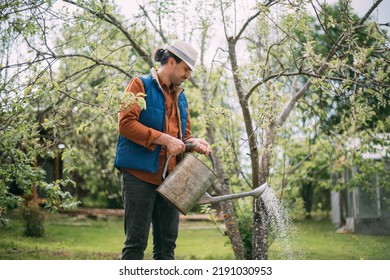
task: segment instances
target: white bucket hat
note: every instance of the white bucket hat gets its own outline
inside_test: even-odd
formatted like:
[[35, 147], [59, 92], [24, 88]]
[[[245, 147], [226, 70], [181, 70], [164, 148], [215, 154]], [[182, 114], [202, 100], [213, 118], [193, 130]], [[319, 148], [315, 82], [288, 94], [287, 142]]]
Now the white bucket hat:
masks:
[[195, 70], [195, 64], [197, 59], [198, 53], [189, 43], [179, 40], [174, 40], [171, 45], [167, 46], [166, 45], [166, 49], [181, 59], [189, 66], [191, 70]]

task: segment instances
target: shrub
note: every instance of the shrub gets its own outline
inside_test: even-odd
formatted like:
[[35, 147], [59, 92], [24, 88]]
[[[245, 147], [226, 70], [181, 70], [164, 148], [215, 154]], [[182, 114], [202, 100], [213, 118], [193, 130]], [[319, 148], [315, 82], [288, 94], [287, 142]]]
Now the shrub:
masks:
[[44, 220], [45, 216], [39, 205], [35, 202], [27, 202], [25, 206], [23, 207], [22, 211], [22, 215], [24, 222], [24, 234], [25, 236], [34, 237], [42, 237], [44, 234]]

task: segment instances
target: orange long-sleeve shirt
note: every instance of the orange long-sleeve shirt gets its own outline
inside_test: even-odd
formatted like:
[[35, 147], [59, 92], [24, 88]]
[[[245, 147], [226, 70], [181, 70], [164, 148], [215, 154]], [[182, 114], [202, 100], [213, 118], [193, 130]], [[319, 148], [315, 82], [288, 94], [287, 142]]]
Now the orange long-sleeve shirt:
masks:
[[[118, 113], [118, 128], [121, 135], [134, 142], [149, 149], [153, 150], [158, 146], [152, 143], [163, 133], [154, 129], [141, 124], [138, 120], [142, 110], [137, 104]], [[157, 78], [165, 96], [166, 111], [164, 133], [177, 138], [179, 137], [180, 128], [180, 124], [178, 112], [177, 98], [183, 88], [177, 87], [168, 88], [166, 84], [161, 84], [155, 69], [152, 69], [152, 75]], [[167, 147], [162, 146], [159, 156], [159, 166], [157, 174], [133, 169], [126, 169], [123, 171], [128, 172], [142, 180], [156, 185], [160, 185], [162, 181], [162, 175], [169, 153], [166, 148]], [[146, 93], [141, 79], [137, 77], [131, 80], [125, 90], [126, 91], [136, 94], [140, 92]], [[189, 116], [187, 119], [186, 130], [184, 133], [184, 140], [191, 138], [191, 124]], [[177, 164], [175, 156], [169, 161], [168, 171], [170, 172]]]

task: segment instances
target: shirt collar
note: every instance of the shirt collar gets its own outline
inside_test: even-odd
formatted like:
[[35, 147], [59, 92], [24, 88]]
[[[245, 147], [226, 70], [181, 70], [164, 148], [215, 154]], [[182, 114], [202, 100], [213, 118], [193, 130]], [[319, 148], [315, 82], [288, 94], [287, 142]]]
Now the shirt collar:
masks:
[[168, 88], [163, 82], [162, 84], [157, 74], [157, 69], [153, 67], [151, 70], [152, 77], [157, 80], [161, 88], [164, 86], [169, 89], [169, 92], [176, 93], [178, 96], [183, 90], [183, 88], [179, 86], [171, 86], [171, 88]]

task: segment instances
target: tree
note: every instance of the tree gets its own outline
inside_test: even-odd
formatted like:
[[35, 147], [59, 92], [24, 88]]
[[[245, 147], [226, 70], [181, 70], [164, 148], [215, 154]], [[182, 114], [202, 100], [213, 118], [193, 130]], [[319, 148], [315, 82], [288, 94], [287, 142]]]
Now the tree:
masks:
[[[382, 1], [376, 1], [366, 16], [357, 22], [351, 21], [349, 2], [341, 1], [342, 12], [347, 16], [339, 18], [346, 21], [346, 26], [337, 38], [331, 38], [329, 30], [334, 22], [331, 16], [327, 17], [326, 6], [322, 7], [320, 14], [324, 14], [327, 22], [318, 17], [322, 30], [326, 34], [329, 41], [328, 52], [324, 53], [313, 48], [313, 35], [307, 23], [310, 19], [301, 5], [305, 2], [290, 3], [294, 13], [284, 11], [280, 23], [271, 12], [269, 8], [284, 1], [270, 1], [258, 6], [259, 11], [242, 24], [242, 28], [238, 28], [236, 32], [229, 33], [229, 22], [225, 21], [224, 26], [231, 66], [231, 70], [239, 103], [242, 110], [250, 154], [252, 171], [251, 186], [255, 188], [269, 179], [273, 151], [278, 131], [287, 121], [293, 109], [302, 98], [308, 96], [313, 88], [328, 89], [341, 81], [347, 84], [354, 84], [356, 89], [363, 91], [365, 85], [358, 80], [368, 81], [373, 86], [380, 100], [386, 99], [386, 91], [382, 87], [388, 88], [388, 82], [380, 78], [382, 86], [374, 82], [368, 57], [373, 57], [373, 65], [379, 66], [379, 72], [388, 72], [387, 63], [374, 57], [384, 55], [388, 57], [387, 47], [384, 43], [384, 35], [372, 25], [364, 25], [372, 11]], [[251, 49], [256, 51], [260, 60], [254, 60], [253, 66], [240, 69], [237, 57], [237, 44], [252, 21], [262, 15], [269, 19], [268, 23], [272, 23], [274, 32], [278, 31], [282, 35], [263, 37], [257, 41], [257, 34], [263, 34], [260, 30], [248, 36], [255, 46]], [[265, 207], [260, 204], [254, 204], [253, 246], [252, 259], [267, 259], [267, 243], [265, 242], [268, 231], [268, 213], [264, 212]], [[373, 52], [367, 50], [366, 45], [360, 45], [355, 33], [369, 29], [367, 33], [378, 45]], [[251, 112], [251, 99], [263, 100], [270, 105], [268, 112], [260, 109], [261, 114], [257, 116], [255, 107]], [[221, 1], [222, 18], [227, 18], [226, 11], [230, 7], [228, 3]], [[334, 76], [334, 72], [347, 73], [352, 69], [355, 75], [351, 77], [347, 75]], [[294, 57], [294, 49], [302, 50], [302, 55]], [[301, 41], [292, 34], [302, 34], [305, 41]], [[354, 102], [354, 109], [368, 102]], [[287, 51], [291, 52], [292, 56], [279, 56]], [[367, 114], [359, 114], [358, 117], [366, 118]], [[260, 99], [255, 97], [255, 93], [261, 93]], [[350, 57], [354, 58], [354, 63], [352, 68]], [[289, 92], [288, 100], [284, 100], [286, 97], [285, 92]], [[261, 124], [255, 123], [258, 119], [262, 120]], [[261, 141], [258, 140], [257, 135], [261, 136]], [[358, 59], [364, 54], [363, 60]], [[260, 234], [256, 234], [260, 228]], [[249, 90], [244, 89], [249, 86]]]
[[23, 12], [28, 8], [39, 9], [43, 3], [38, 2], [34, 4], [4, 2], [1, 6], [1, 37], [2, 41], [0, 69], [1, 91], [1, 111], [0, 115], [1, 123], [1, 157], [0, 164], [1, 168], [0, 197], [0, 218], [2, 224], [6, 224], [8, 220], [3, 216], [8, 207], [15, 208], [23, 201], [19, 197], [12, 194], [9, 190], [10, 186], [17, 185], [30, 200], [33, 188], [38, 187], [46, 191], [48, 204], [53, 210], [60, 204], [66, 207], [73, 207], [75, 203], [70, 200], [69, 193], [61, 191], [60, 187], [68, 182], [65, 180], [48, 183], [44, 180], [45, 174], [36, 164], [38, 157], [54, 156], [54, 148], [57, 144], [54, 138], [48, 139], [42, 135], [43, 128], [36, 118], [36, 101], [49, 90], [43, 87], [31, 88], [38, 78], [46, 79], [45, 71], [40, 65], [42, 61], [38, 56], [29, 61], [18, 60], [18, 56], [22, 56], [23, 50], [15, 49], [15, 45], [21, 43], [21, 34], [27, 40], [34, 40], [34, 35], [40, 28], [33, 24], [34, 17]]
[[[4, 46], [1, 65], [2, 97], [2, 156], [1, 214], [9, 207], [15, 207], [21, 203], [20, 197], [13, 195], [8, 188], [14, 183], [27, 195], [32, 194], [32, 190], [35, 186], [46, 193], [46, 206], [53, 210], [63, 207], [73, 207], [78, 203], [70, 197], [70, 193], [61, 191], [66, 187], [73, 192], [69, 179], [46, 183], [43, 169], [35, 163], [38, 157], [45, 158], [54, 156], [57, 144], [66, 143], [66, 148], [63, 154], [69, 178], [79, 182], [78, 189], [85, 188], [96, 197], [118, 196], [117, 176], [113, 171], [112, 154], [115, 148], [116, 135], [114, 118], [119, 107], [118, 101], [126, 82], [131, 76], [131, 68], [136, 67], [141, 70], [145, 65], [136, 66], [134, 52], [125, 50], [129, 41], [130, 33], [116, 32], [111, 33], [111, 25], [96, 17], [84, 17], [79, 10], [71, 10], [67, 7], [58, 8], [54, 5], [60, 2], [41, 1], [32, 3], [28, 2], [5, 2], [2, 7], [2, 33]], [[20, 52], [13, 52], [16, 43], [19, 47]], [[140, 41], [148, 37], [138, 36]], [[127, 58], [134, 63], [128, 63]], [[64, 25], [57, 24], [64, 21]]]

